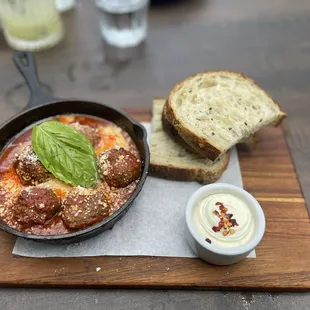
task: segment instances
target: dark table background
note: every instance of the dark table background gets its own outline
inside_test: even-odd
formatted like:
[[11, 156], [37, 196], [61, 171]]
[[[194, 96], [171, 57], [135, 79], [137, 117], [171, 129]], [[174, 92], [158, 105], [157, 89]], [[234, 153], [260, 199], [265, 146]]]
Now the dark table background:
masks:
[[[151, 108], [151, 101], [154, 96], [166, 96], [175, 83], [189, 75], [201, 71], [218, 68], [241, 71], [257, 80], [281, 105], [288, 115], [284, 123], [284, 128], [305, 197], [309, 206], [310, 196], [310, 22], [310, 2], [306, 0], [262, 0], [258, 1], [236, 0], [209, 1], [197, 0], [177, 1], [172, 5], [156, 6], [151, 8], [149, 20], [149, 36], [143, 52], [132, 62], [112, 65], [104, 62], [104, 51], [98, 27], [98, 13], [92, 0], [81, 0], [77, 8], [63, 15], [67, 31], [66, 37], [63, 42], [53, 49], [36, 54], [38, 69], [41, 80], [52, 93], [60, 97], [72, 97], [98, 101], [118, 107], [138, 107]], [[155, 310], [172, 309], [305, 309], [310, 309], [310, 294], [225, 292], [152, 290], [38, 289], [1, 289], [0, 294], [0, 309], [47, 309], [151, 309]], [[11, 61], [11, 51], [0, 35], [0, 122], [4, 121], [22, 109], [28, 100], [28, 89]]]

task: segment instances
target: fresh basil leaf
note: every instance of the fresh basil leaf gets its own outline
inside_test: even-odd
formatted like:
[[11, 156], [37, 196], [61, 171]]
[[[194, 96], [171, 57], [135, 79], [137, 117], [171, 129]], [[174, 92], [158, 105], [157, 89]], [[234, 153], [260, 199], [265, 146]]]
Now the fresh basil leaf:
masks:
[[95, 151], [89, 140], [84, 136], [69, 126], [57, 121], [46, 121], [33, 128], [31, 139], [34, 151], [45, 168], [57, 178], [74, 186], [81, 186], [87, 188], [93, 186], [99, 178], [97, 163], [97, 159]]

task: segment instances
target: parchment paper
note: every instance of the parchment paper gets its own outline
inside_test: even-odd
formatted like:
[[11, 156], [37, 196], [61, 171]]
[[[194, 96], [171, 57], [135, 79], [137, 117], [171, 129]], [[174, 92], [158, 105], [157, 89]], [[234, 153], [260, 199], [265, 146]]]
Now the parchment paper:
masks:
[[[76, 244], [64, 245], [54, 245], [35, 242], [18, 238], [13, 250], [14, 255], [33, 257], [70, 257], [93, 256], [158, 256], [181, 257], [196, 257], [187, 244], [185, 237], [185, 212], [186, 204], [189, 198], [201, 185], [195, 182], [178, 182], [148, 177], [141, 192], [128, 212], [112, 229], [101, 234], [93, 238]], [[242, 180], [238, 157], [235, 147], [231, 152], [230, 162], [227, 169], [218, 182], [223, 182], [233, 184], [242, 187]], [[144, 124], [149, 134], [150, 130], [150, 123]], [[255, 257], [255, 250], [248, 257]]]

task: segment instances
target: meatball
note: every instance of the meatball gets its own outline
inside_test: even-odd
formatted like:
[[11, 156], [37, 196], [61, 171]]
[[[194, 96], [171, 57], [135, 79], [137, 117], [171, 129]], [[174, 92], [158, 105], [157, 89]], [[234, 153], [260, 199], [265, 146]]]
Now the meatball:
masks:
[[76, 123], [71, 123], [70, 126], [83, 135], [89, 140], [94, 147], [98, 144], [100, 140], [100, 136], [98, 130], [98, 129], [92, 127], [87, 125], [83, 125], [79, 123], [75, 122]]
[[13, 216], [17, 222], [23, 226], [28, 227], [37, 224], [43, 224], [50, 219], [59, 211], [61, 204], [59, 199], [52, 189], [48, 188], [38, 187], [28, 187], [20, 192], [16, 202], [13, 206], [12, 209]]
[[98, 163], [101, 174], [103, 178], [110, 186], [117, 187], [125, 187], [140, 177], [141, 164], [140, 160], [135, 157], [132, 153], [122, 148], [116, 149], [116, 148], [103, 152], [99, 157]]
[[103, 191], [95, 189], [88, 189], [77, 187], [69, 192], [65, 198], [62, 205], [63, 209], [61, 213], [61, 216], [66, 226], [72, 229], [82, 229], [92, 225], [100, 221], [109, 215], [109, 207], [106, 201]]
[[45, 168], [39, 160], [32, 147], [30, 146], [26, 146], [18, 157], [14, 164], [15, 170], [21, 181], [25, 185], [36, 185], [42, 183], [46, 181], [50, 178], [50, 174]]

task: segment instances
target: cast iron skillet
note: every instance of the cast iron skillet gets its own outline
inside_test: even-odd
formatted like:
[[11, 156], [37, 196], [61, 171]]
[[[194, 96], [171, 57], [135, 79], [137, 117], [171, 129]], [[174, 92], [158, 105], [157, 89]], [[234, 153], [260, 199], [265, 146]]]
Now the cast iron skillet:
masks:
[[74, 100], [68, 100], [55, 98], [45, 92], [37, 77], [36, 67], [34, 59], [31, 53], [26, 52], [16, 51], [13, 55], [13, 59], [17, 67], [25, 79], [31, 91], [31, 97], [23, 112], [20, 113], [12, 118], [0, 127], [0, 150], [3, 150], [11, 140], [28, 126], [43, 119], [54, 116], [64, 114], [84, 114], [99, 117], [113, 122], [125, 130], [131, 137], [135, 143], [141, 156], [142, 168], [142, 172], [141, 179], [131, 197], [121, 208], [112, 215], [101, 222], [86, 229], [63, 235], [51, 235], [47, 236], [39, 235], [32, 235], [15, 230], [8, 226], [4, 223], [0, 221], [0, 229], [1, 229], [13, 235], [27, 239], [52, 243], [66, 243], [77, 242], [94, 236], [112, 227], [119, 220], [124, 216], [141, 190], [146, 179], [149, 166], [149, 151], [146, 139], [147, 134], [144, 128], [139, 124], [120, 111], [112, 107], [94, 102]]

